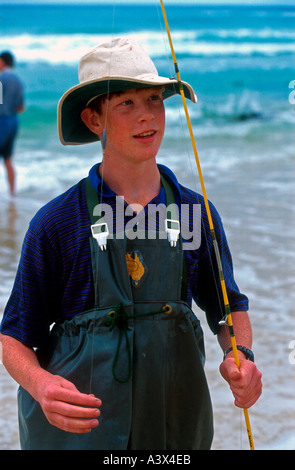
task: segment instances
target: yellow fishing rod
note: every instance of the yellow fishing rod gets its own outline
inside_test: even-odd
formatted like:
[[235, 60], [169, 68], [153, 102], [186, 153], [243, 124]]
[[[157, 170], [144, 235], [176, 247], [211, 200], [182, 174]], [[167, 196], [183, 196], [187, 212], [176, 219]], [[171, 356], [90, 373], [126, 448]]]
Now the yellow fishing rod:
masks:
[[[196, 162], [206, 210], [216, 258], [219, 272], [219, 275], [223, 298], [225, 313], [225, 322], [228, 326], [235, 362], [238, 368], [240, 368], [240, 364], [235, 336], [227, 292], [224, 278], [223, 269], [213, 222], [206, 192], [199, 159], [195, 141], [191, 123], [188, 111], [184, 92], [178, 66], [175, 54], [163, 0], [160, 0], [162, 12], [168, 37], [177, 78], [183, 105], [190, 135]], [[254, 451], [254, 446], [248, 410], [244, 409], [244, 413], [250, 449]]]

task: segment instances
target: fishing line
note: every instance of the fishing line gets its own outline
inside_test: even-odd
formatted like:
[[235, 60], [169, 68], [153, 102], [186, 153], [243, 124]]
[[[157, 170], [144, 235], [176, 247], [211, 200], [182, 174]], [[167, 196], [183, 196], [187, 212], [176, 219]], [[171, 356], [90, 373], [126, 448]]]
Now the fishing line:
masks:
[[[182, 135], [184, 136], [182, 145], [187, 156], [191, 171], [191, 174], [194, 175], [193, 180], [193, 184], [195, 189], [197, 200], [201, 206], [201, 203], [198, 185], [197, 184], [197, 178], [195, 166], [193, 164], [192, 158], [191, 151], [188, 144], [186, 128], [183, 118], [183, 110], [179, 104], [177, 99], [175, 104], [178, 112], [181, 131]], [[219, 281], [216, 275], [210, 248], [209, 237], [210, 239], [210, 233], [207, 234], [206, 226], [202, 214], [201, 215], [201, 222], [202, 232], [201, 232], [204, 236], [205, 243], [207, 250], [211, 271], [220, 312], [223, 312], [223, 308], [222, 299], [219, 290]], [[167, 42], [166, 31], [163, 27], [162, 22], [162, 15], [160, 14], [158, 2], [156, 6], [161, 30], [163, 43], [164, 45], [169, 71], [171, 77], [175, 78], [175, 71], [171, 65], [171, 59], [170, 55], [167, 51]], [[240, 420], [240, 436], [242, 433], [241, 418]], [[176, 85], [174, 85], [175, 91], [176, 89]]]
[[[110, 84], [110, 80], [107, 81], [106, 103], [106, 108], [105, 119], [104, 128], [101, 145], [102, 145], [102, 162], [104, 161], [105, 153], [105, 148], [107, 141], [107, 121], [109, 106]], [[104, 171], [104, 167], [102, 164], [101, 177], [100, 202], [101, 204], [102, 202], [103, 191]], [[116, 10], [115, 4], [113, 4], [112, 23], [112, 28], [111, 37], [112, 41], [114, 37], [115, 12], [115, 8]], [[109, 58], [109, 71], [108, 76], [110, 76], [111, 65], [112, 57], [112, 49], [111, 47]]]
[[[193, 165], [191, 152], [189, 148], [188, 142], [186, 137], [187, 135], [185, 124], [183, 118], [183, 110], [179, 104], [179, 100], [176, 100], [175, 105], [178, 111], [181, 134], [184, 136], [182, 144], [181, 144], [184, 149], [184, 151], [187, 155], [192, 175], [194, 175], [193, 180], [198, 203], [202, 206], [200, 198], [199, 189], [197, 185], [197, 176], [195, 176], [195, 166]], [[210, 233], [207, 234], [205, 223], [203, 219], [203, 215], [201, 212], [201, 219], [202, 233], [204, 234], [205, 244], [207, 248], [207, 251], [210, 265], [218, 303], [220, 312], [223, 312], [223, 308], [222, 301], [218, 287], [218, 280], [216, 275], [210, 250], [210, 246], [209, 241]], [[159, 10], [158, 1], [156, 7], [157, 11], [160, 25], [165, 52], [167, 62], [170, 75], [170, 77], [176, 78], [175, 72], [171, 66], [170, 54], [168, 53], [167, 46], [166, 30], [163, 28], [162, 21], [162, 17]], [[174, 88], [177, 94], [177, 86], [175, 83]], [[240, 429], [240, 435], [241, 433], [241, 427]]]
[[[217, 263], [219, 272], [220, 283], [223, 296], [225, 313], [225, 323], [227, 324], [230, 336], [235, 362], [239, 369], [240, 364], [235, 337], [230, 308], [227, 293], [223, 271], [216, 235], [210, 209], [207, 197], [203, 178], [194, 137], [186, 103], [186, 101], [174, 50], [167, 18], [164, 5], [162, 0], [160, 1], [164, 20], [170, 45], [172, 55], [176, 74], [179, 85], [179, 89], [181, 96], [186, 117], [197, 166], [205, 204], [208, 219]], [[249, 419], [248, 410], [244, 408], [244, 414], [250, 449], [254, 450], [253, 438]]]
[[[105, 153], [105, 149], [107, 141], [107, 120], [109, 105], [110, 84], [110, 80], [107, 81], [106, 104], [106, 108], [104, 128], [101, 142], [97, 144], [101, 144], [102, 150], [102, 162], [103, 164]], [[91, 338], [91, 361], [90, 366], [89, 389], [89, 394], [92, 390], [93, 377], [94, 359], [94, 334], [96, 323], [96, 318], [93, 319]], [[98, 193], [98, 204], [102, 205], [103, 198], [104, 176], [104, 165], [102, 165], [100, 177], [101, 181], [100, 185], [100, 189]], [[115, 12], [116, 8], [114, 3], [113, 6], [112, 19], [111, 36], [112, 41], [114, 36]], [[110, 76], [111, 65], [112, 55], [112, 48], [110, 49], [109, 64], [109, 71], [108, 76]], [[99, 266], [100, 256], [97, 256], [97, 269]], [[98, 251], [99, 255], [101, 253]]]
[[[209, 241], [210, 233], [207, 234], [205, 223], [201, 213], [201, 223], [203, 230], [206, 245], [210, 264], [218, 302], [219, 306], [220, 312], [223, 312], [223, 308], [222, 301], [218, 287], [219, 283], [218, 279], [216, 275], [212, 257], [211, 254]], [[160, 13], [159, 6], [157, 2], [156, 8], [158, 15], [162, 36], [164, 46], [169, 70], [171, 77], [177, 79], [175, 72], [173, 74], [173, 68], [170, 64], [170, 55], [167, 50], [167, 46], [166, 29], [163, 28], [162, 21], [163, 16]], [[195, 175], [195, 167], [192, 162], [192, 157], [191, 152], [189, 149], [187, 138], [185, 137], [182, 144], [184, 147], [187, 154], [192, 176]], [[181, 108], [177, 99], [176, 106], [178, 111], [181, 130], [183, 136], [187, 136], [185, 125], [183, 119], [183, 108]], [[202, 206], [199, 193], [199, 189], [197, 186], [197, 176], [194, 176], [193, 181], [198, 203]], [[177, 86], [175, 83], [174, 88], [177, 94]]]

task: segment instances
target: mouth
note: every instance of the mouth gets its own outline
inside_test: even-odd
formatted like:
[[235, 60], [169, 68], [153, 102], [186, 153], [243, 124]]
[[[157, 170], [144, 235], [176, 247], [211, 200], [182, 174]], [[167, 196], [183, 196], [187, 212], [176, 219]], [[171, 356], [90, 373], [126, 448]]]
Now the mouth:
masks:
[[141, 133], [134, 136], [134, 138], [139, 139], [147, 139], [155, 135], [156, 133], [155, 129], [150, 131], [146, 131]]

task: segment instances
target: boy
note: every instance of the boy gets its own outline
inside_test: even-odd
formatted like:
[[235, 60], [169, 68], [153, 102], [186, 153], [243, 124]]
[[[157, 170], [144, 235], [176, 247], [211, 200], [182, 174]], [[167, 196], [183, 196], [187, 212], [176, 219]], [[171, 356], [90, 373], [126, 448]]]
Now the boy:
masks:
[[[165, 123], [163, 99], [178, 92], [176, 80], [159, 77], [152, 61], [136, 43], [128, 39], [119, 38], [96, 47], [81, 59], [79, 73], [80, 84], [70, 89], [60, 100], [58, 112], [59, 133], [62, 144], [81, 144], [102, 139], [104, 161], [90, 170], [89, 176], [39, 211], [31, 223], [26, 238], [13, 292], [7, 306], [1, 328], [4, 364], [13, 377], [20, 383], [19, 404], [21, 446], [26, 449], [210, 449], [213, 432], [211, 401], [203, 369], [204, 351], [201, 325], [189, 307], [193, 297], [206, 312], [209, 324], [226, 354], [220, 370], [234, 393], [237, 407], [250, 407], [261, 394], [261, 375], [251, 360], [251, 328], [247, 314], [248, 299], [240, 293], [233, 279], [230, 255], [219, 216], [212, 206], [231, 305], [238, 343], [242, 346], [240, 371], [235, 365], [226, 327], [218, 324], [223, 315], [219, 305], [210, 258], [213, 252], [211, 243], [206, 234], [208, 227], [202, 197], [181, 186], [168, 168], [157, 164], [155, 159], [163, 138]], [[202, 221], [200, 246], [194, 249], [181, 249], [184, 244], [177, 230], [180, 214], [175, 209], [185, 204], [190, 207], [190, 227], [196, 222], [192, 220], [193, 206], [201, 203]], [[164, 217], [172, 220], [167, 226], [160, 213], [146, 221], [151, 205], [168, 207]], [[197, 101], [192, 88], [183, 82], [187, 98]]]

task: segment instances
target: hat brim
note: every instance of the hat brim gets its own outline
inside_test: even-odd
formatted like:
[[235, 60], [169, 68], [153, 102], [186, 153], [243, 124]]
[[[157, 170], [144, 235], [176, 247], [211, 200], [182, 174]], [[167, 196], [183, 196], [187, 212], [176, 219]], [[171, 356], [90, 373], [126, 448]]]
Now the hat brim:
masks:
[[[163, 98], [166, 99], [176, 94], [180, 94], [179, 85], [177, 79], [168, 79], [157, 75], [155, 78], [149, 77], [149, 79], [136, 79], [128, 77], [106, 77], [82, 83], [71, 88], [63, 95], [58, 104], [57, 121], [58, 119], [58, 132], [60, 140], [63, 145], [79, 145], [99, 141], [99, 136], [90, 131], [86, 125], [82, 121], [80, 116], [82, 111], [91, 98], [109, 93], [124, 91], [130, 89], [154, 86], [164, 86]], [[185, 97], [196, 103], [197, 98], [191, 86], [187, 82], [182, 82], [183, 89]]]

